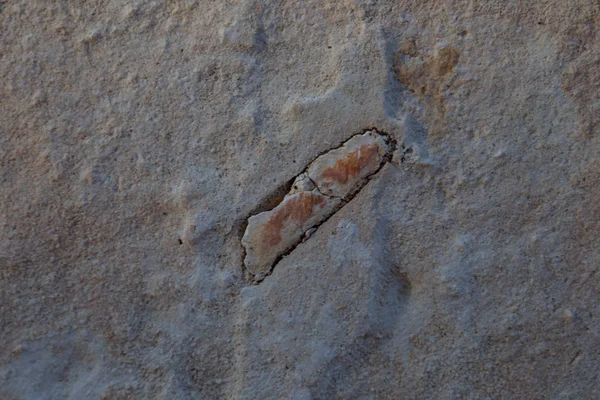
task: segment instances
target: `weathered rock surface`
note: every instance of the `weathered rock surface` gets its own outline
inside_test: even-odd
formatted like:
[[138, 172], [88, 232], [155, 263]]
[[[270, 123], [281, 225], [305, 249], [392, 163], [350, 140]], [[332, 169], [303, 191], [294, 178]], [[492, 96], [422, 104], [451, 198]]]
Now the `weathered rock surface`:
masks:
[[[0, 399], [600, 399], [600, 234], [600, 12], [596, 0], [507, 2], [497, 0], [399, 1], [139, 0], [65, 1], [13, 0], [0, 3]], [[261, 283], [244, 264], [243, 234], [249, 216], [276, 210], [283, 216], [281, 243], [305, 232]], [[361, 131], [375, 127], [397, 142], [391, 158], [356, 194], [352, 188], [364, 178], [361, 157], [370, 150], [347, 151], [318, 168], [309, 165]], [[314, 229], [307, 229], [330, 208], [337, 210]], [[298, 177], [297, 188], [288, 191], [291, 178]], [[306, 176], [326, 183], [317, 189]]]
[[320, 193], [316, 189], [311, 191], [304, 191], [286, 196], [282, 202], [273, 210], [250, 217], [246, 231], [241, 241], [246, 250], [245, 263], [246, 268], [260, 280], [270, 272], [273, 265], [280, 255], [284, 254], [300, 241], [305, 232], [319, 224], [335, 211], [341, 204], [342, 200], [338, 198], [331, 198]]
[[345, 199], [361, 188], [366, 178], [378, 171], [391, 149], [387, 138], [376, 131], [369, 131], [362, 135], [354, 136], [340, 148], [332, 150], [316, 159], [308, 168], [307, 172], [309, 177], [315, 184], [320, 192], [327, 196]]
[[376, 131], [368, 131], [363, 134], [355, 135], [342, 146], [319, 157], [310, 164], [306, 172], [299, 175], [295, 180], [290, 191], [275, 209], [250, 217], [242, 241], [246, 254], [244, 262], [247, 269], [257, 280], [261, 280], [268, 274], [279, 257], [290, 250], [299, 243], [306, 232], [313, 229], [327, 219], [355, 193], [361, 189], [366, 182], [366, 178], [376, 173], [390, 155], [392, 148], [387, 137]]

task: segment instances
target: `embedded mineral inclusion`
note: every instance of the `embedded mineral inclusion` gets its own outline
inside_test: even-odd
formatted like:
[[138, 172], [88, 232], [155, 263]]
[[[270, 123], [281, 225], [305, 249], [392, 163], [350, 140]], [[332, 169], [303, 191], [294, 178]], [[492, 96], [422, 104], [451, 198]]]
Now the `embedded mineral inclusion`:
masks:
[[308, 166], [307, 170], [296, 178], [290, 191], [274, 209], [250, 217], [242, 241], [246, 254], [244, 263], [249, 272], [258, 280], [269, 274], [274, 264], [280, 256], [293, 249], [302, 239], [305, 232], [321, 224], [346, 203], [366, 182], [368, 177], [380, 169], [392, 150], [388, 137], [374, 130], [354, 136], [341, 146], [319, 157]]

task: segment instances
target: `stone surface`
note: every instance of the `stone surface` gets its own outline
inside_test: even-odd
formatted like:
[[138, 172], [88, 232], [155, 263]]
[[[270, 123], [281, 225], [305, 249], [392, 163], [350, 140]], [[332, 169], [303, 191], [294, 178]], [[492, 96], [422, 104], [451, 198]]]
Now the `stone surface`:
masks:
[[308, 168], [307, 172], [309, 177], [315, 184], [320, 192], [325, 195], [345, 199], [356, 192], [362, 185], [367, 177], [375, 173], [383, 163], [390, 150], [386, 137], [375, 131], [369, 131], [361, 135], [354, 136], [340, 148], [332, 150], [316, 159]]
[[315, 190], [310, 191], [303, 191], [293, 194], [287, 195], [281, 203], [274, 209], [249, 218], [247, 227], [241, 242], [246, 251], [244, 262], [247, 269], [258, 279], [262, 279], [268, 274], [279, 257], [293, 248], [301, 239], [305, 232], [321, 223], [341, 205], [342, 200], [326, 196]]
[[341, 146], [318, 157], [308, 166], [307, 172], [302, 173], [295, 179], [289, 192], [277, 207], [250, 217], [242, 241], [246, 254], [244, 261], [245, 267], [258, 280], [263, 279], [271, 270], [280, 257], [291, 250], [304, 238], [312, 235], [317, 227], [348, 201], [349, 197], [361, 189], [366, 182], [366, 178], [376, 173], [390, 156], [391, 146], [384, 135], [376, 131], [368, 131], [363, 134], [353, 136]]
[[[598, 366], [600, 362], [600, 127], [600, 15], [596, 0], [508, 2], [495, 0], [402, 1], [136, 0], [68, 1], [0, 0], [0, 399], [599, 399]], [[245, 267], [242, 239], [248, 217], [278, 207], [293, 182], [311, 162], [362, 131], [376, 127], [398, 143], [390, 160], [355, 196], [290, 251], [259, 284]], [[315, 190], [304, 177], [290, 197], [299, 198]]]

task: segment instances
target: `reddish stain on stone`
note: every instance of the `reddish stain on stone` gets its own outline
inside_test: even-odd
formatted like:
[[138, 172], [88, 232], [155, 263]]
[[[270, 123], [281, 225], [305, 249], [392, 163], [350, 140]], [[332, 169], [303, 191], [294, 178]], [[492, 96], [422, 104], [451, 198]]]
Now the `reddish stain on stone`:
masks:
[[371, 163], [377, 159], [378, 151], [378, 147], [375, 143], [369, 145], [365, 144], [355, 151], [336, 161], [334, 165], [324, 170], [320, 177], [320, 178], [325, 180], [336, 181], [342, 185], [346, 184], [348, 180], [353, 179], [360, 175], [361, 171]]
[[264, 242], [271, 246], [277, 245], [281, 240], [281, 231], [288, 221], [291, 221], [300, 227], [307, 222], [313, 213], [313, 208], [316, 204], [322, 208], [325, 206], [325, 199], [322, 195], [309, 192], [302, 192], [293, 196], [285, 202], [280, 209], [275, 212], [264, 226]]

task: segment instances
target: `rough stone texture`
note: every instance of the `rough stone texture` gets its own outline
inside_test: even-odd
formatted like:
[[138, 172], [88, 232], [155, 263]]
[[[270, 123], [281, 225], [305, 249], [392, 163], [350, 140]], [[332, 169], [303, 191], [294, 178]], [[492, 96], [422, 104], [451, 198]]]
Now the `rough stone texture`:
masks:
[[[600, 272], [600, 78], [600, 15], [597, 1], [391, 1], [131, 0], [72, 1], [0, 0], [0, 177], [1, 181], [0, 244], [0, 399], [380, 399], [600, 399]], [[374, 127], [386, 132], [399, 143], [392, 160], [358, 194], [278, 264], [271, 275], [256, 285], [245, 275], [241, 240], [247, 216], [277, 206], [290, 179], [299, 175], [310, 162], [362, 130]]]
[[296, 178], [289, 192], [277, 207], [250, 217], [242, 239], [242, 244], [246, 252], [243, 264], [256, 280], [262, 280], [271, 270], [280, 257], [294, 248], [309, 230], [311, 236], [315, 229], [341, 207], [351, 200], [351, 196], [360, 190], [365, 184], [368, 178], [374, 175], [383, 165], [392, 150], [388, 138], [376, 131], [370, 131], [354, 136], [338, 148], [330, 151], [314, 160], [303, 173]]
[[244, 264], [250, 273], [257, 275], [257, 279], [261, 279], [270, 272], [278, 257], [290, 250], [301, 240], [304, 233], [322, 222], [341, 205], [342, 199], [325, 196], [316, 190], [304, 191], [286, 196], [282, 202], [273, 210], [264, 212], [249, 218], [248, 225], [242, 240], [246, 253]]
[[362, 135], [354, 136], [340, 148], [332, 150], [318, 158], [308, 166], [307, 175], [315, 184], [320, 192], [328, 196], [346, 199], [360, 189], [367, 178], [379, 170], [390, 150], [390, 146], [387, 142], [385, 136], [373, 131], [369, 131]]

